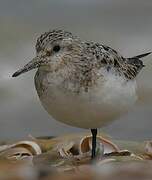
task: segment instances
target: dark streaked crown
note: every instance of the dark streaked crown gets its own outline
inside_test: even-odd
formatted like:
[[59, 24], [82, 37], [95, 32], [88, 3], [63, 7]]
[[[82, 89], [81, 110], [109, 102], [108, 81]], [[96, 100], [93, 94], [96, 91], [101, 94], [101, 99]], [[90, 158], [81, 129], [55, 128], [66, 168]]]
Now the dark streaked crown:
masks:
[[73, 34], [70, 32], [62, 30], [56, 29], [48, 32], [43, 33], [37, 40], [36, 45], [36, 51], [38, 52], [45, 47], [45, 46], [48, 42], [53, 43], [55, 41], [62, 40], [64, 38], [69, 38], [67, 37], [74, 38]]

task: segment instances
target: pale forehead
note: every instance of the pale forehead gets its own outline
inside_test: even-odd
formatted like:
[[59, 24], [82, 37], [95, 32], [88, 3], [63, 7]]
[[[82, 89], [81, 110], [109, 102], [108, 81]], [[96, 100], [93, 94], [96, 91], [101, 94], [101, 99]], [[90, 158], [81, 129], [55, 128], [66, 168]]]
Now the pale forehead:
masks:
[[53, 31], [46, 32], [40, 36], [37, 40], [36, 47], [36, 51], [38, 52], [45, 47], [45, 46], [49, 41], [49, 43], [53, 43], [55, 41], [62, 40], [62, 39], [70, 37], [70, 38], [74, 38], [74, 37], [71, 32], [60, 30], [51, 30]]

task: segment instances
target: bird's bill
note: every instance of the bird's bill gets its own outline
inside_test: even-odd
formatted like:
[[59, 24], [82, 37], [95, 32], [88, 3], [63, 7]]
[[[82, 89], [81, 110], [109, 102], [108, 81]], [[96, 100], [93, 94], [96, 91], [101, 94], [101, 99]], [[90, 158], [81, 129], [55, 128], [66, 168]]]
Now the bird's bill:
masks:
[[36, 68], [40, 67], [41, 65], [44, 61], [42, 61], [42, 58], [38, 56], [37, 56], [34, 58], [22, 68], [15, 72], [12, 76], [12, 77], [16, 77], [24, 73]]

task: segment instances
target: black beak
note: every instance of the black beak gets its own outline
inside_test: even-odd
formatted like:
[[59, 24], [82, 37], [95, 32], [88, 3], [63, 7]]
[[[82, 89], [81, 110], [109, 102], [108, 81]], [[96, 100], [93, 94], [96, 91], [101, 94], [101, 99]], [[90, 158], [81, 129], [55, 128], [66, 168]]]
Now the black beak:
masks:
[[22, 68], [15, 72], [12, 76], [12, 77], [16, 77], [24, 73], [36, 68], [40, 67], [44, 62], [44, 55], [43, 58], [40, 56], [41, 57], [37, 56], [34, 58]]

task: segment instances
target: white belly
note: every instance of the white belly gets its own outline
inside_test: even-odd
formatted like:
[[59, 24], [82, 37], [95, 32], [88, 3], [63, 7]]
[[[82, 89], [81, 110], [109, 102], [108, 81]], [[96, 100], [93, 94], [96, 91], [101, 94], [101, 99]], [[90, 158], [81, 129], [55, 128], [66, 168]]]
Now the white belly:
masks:
[[[58, 121], [62, 122], [69, 125], [82, 128], [98, 128], [116, 119], [121, 115], [128, 111], [134, 104], [137, 98], [136, 93], [136, 82], [134, 81], [124, 82], [124, 80], [120, 78], [116, 77], [108, 78], [107, 79], [104, 84], [99, 82], [97, 87], [92, 88], [87, 92], [82, 92], [78, 94], [64, 89], [65, 88], [58, 87], [51, 79], [51, 83], [49, 82], [50, 78], [50, 75], [45, 76], [41, 75], [36, 78], [36, 88], [41, 102], [44, 107], [49, 114]], [[41, 87], [43, 90], [37, 90], [40, 86], [37, 82], [41, 82]]]

